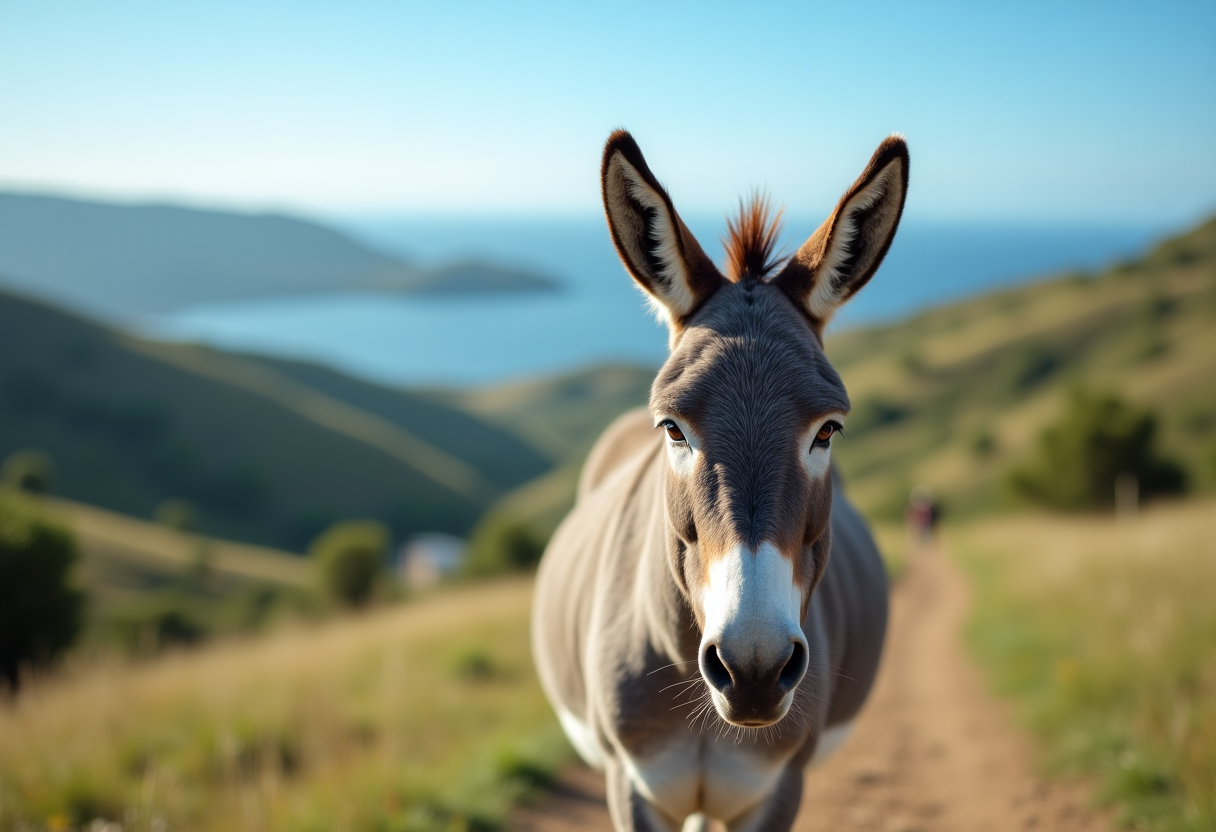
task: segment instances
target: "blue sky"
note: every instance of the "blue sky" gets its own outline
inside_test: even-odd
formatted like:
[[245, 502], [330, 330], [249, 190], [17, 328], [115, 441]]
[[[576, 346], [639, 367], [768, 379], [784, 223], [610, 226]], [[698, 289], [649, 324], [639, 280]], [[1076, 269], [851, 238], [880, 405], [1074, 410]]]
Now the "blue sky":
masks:
[[460, 214], [593, 214], [598, 211], [598, 162], [602, 142], [617, 125], [630, 128], [685, 214], [721, 214], [751, 187], [763, 187], [795, 214], [825, 212], [889, 131], [907, 134], [913, 158], [909, 216], [944, 220], [1186, 223], [1216, 209], [1216, 3], [656, 3], [467, 3], [0, 2], [0, 187], [131, 199], [161, 199], [255, 209]]

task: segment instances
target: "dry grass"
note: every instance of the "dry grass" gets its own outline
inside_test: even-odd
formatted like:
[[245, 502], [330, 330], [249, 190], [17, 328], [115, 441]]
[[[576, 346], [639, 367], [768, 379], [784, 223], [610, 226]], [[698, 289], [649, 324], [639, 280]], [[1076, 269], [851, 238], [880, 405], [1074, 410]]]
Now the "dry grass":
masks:
[[1137, 828], [1171, 830], [1216, 829], [1216, 601], [1216, 501], [1156, 507], [1136, 519], [1117, 521], [1109, 517], [1069, 518], [1041, 515], [978, 522], [953, 531], [951, 543], [975, 578], [976, 604], [970, 634], [972, 645], [999, 691], [1017, 699], [1027, 723], [1044, 738], [1053, 767], [1100, 776], [1102, 798], [1120, 804], [1124, 820]]
[[516, 581], [444, 593], [408, 606], [171, 656], [146, 664], [103, 663], [74, 669], [31, 685], [16, 702], [0, 708], [0, 828], [73, 829], [99, 817], [122, 823], [125, 830], [350, 829], [418, 830], [495, 828], [513, 801], [533, 788], [567, 753], [532, 673], [527, 634], [531, 583]]

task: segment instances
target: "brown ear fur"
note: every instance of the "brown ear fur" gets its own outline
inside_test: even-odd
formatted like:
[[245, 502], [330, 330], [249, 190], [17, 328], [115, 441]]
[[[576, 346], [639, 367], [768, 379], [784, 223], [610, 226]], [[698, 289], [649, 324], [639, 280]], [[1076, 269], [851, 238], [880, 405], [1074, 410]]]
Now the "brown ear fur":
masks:
[[910, 155], [902, 136], [892, 135], [880, 144], [863, 172], [842, 197], [833, 213], [807, 240], [773, 282], [783, 288], [810, 317], [821, 333], [836, 309], [865, 285], [877, 270], [888, 251], [898, 226], [906, 198]]
[[629, 273], [667, 317], [674, 333], [683, 323], [722, 283], [721, 275], [676, 212], [670, 198], [650, 170], [636, 142], [628, 132], [618, 129], [609, 137], [604, 150], [601, 168], [601, 189], [608, 225], [616, 250]]

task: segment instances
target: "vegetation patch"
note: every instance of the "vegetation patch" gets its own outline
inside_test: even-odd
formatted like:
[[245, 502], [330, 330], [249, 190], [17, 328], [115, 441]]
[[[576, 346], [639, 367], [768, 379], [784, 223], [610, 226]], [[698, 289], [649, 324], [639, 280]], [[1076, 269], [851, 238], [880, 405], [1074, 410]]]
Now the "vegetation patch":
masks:
[[1187, 832], [1216, 829], [1216, 639], [1216, 609], [1209, 589], [1216, 584], [1216, 503], [1209, 500], [1188, 505], [1159, 507], [1135, 520], [1033, 516], [975, 523], [956, 531], [951, 542], [973, 580], [975, 595], [968, 635], [970, 646], [998, 693], [1016, 700], [1022, 719], [1044, 742], [1049, 767], [1058, 772], [1096, 776], [1100, 782], [1098, 799], [1118, 806], [1122, 822], [1136, 829]]
[[1130, 406], [1115, 395], [1100, 395], [1074, 389], [1061, 419], [1040, 433], [1035, 455], [1011, 471], [1011, 485], [1026, 497], [1053, 508], [1069, 510], [1112, 508], [1116, 502], [1116, 491], [1121, 477], [1138, 493], [1133, 499], [1182, 492], [1186, 483], [1186, 472], [1176, 463], [1160, 456], [1156, 447], [1157, 419], [1150, 410]]
[[571, 755], [531, 669], [528, 644], [530, 582], [519, 580], [439, 592], [412, 604], [275, 633], [253, 640], [221, 643], [140, 663], [111, 659], [62, 671], [60, 676], [32, 680], [17, 698], [0, 706], [0, 829], [83, 829], [98, 819], [121, 823], [124, 830], [404, 830], [408, 832], [502, 830], [512, 807], [543, 790]]

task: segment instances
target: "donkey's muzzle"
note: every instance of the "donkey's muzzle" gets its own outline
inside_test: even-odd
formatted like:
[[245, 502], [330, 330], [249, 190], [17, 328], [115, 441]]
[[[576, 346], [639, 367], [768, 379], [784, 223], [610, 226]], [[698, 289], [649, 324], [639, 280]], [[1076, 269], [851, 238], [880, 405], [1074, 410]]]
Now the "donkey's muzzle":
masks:
[[723, 718], [734, 724], [757, 727], [771, 724], [782, 718], [788, 709], [787, 699], [806, 674], [810, 662], [807, 647], [802, 640], [791, 640], [788, 649], [775, 661], [761, 661], [754, 650], [735, 654], [720, 644], [708, 644], [703, 646], [700, 658], [700, 667], [703, 677], [715, 692], [714, 702]]

